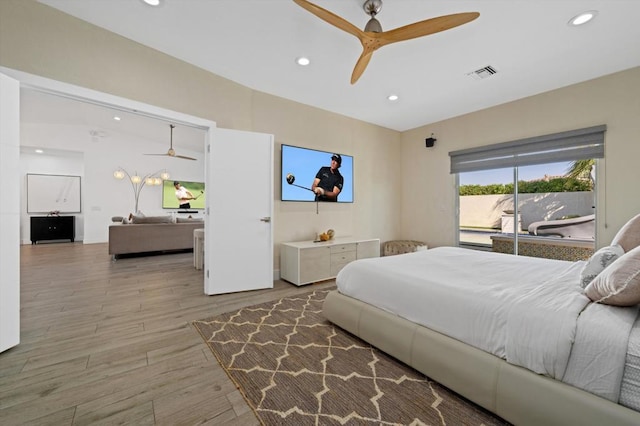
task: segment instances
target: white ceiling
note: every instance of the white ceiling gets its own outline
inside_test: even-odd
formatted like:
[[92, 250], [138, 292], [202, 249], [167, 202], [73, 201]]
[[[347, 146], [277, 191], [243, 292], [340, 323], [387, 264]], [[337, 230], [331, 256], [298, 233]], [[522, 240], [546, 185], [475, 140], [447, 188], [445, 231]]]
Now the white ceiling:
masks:
[[[170, 124], [174, 124], [173, 137], [173, 146], [178, 155], [190, 155], [182, 150], [204, 152], [205, 133], [203, 129], [168, 122], [131, 112], [113, 109], [108, 107], [29, 89], [22, 89], [21, 94], [21, 122], [30, 123], [69, 126], [82, 126], [87, 128], [87, 141], [95, 138], [107, 140], [111, 137], [119, 137], [123, 135], [130, 135], [160, 144], [156, 153], [166, 153], [171, 143], [171, 133]], [[25, 147], [22, 151], [29, 151], [32, 147]], [[51, 154], [51, 148], [46, 153]], [[121, 118], [116, 121], [114, 117]]]
[[[481, 17], [471, 23], [440, 33], [386, 46], [376, 52], [360, 80], [354, 86], [349, 83], [352, 70], [361, 52], [360, 43], [355, 37], [324, 22], [289, 0], [162, 0], [161, 7], [151, 8], [139, 0], [39, 0], [45, 4], [227, 78], [250, 88], [400, 131], [406, 130], [640, 65], [640, 24], [640, 0], [463, 0], [385, 0], [378, 18], [385, 30], [452, 13], [478, 11]], [[368, 17], [362, 9], [363, 0], [313, 0], [317, 4], [363, 29]], [[598, 10], [596, 19], [581, 27], [570, 27], [567, 23], [574, 15], [587, 10]], [[493, 66], [499, 73], [478, 81], [466, 74], [488, 65]], [[295, 64], [295, 58], [303, 55], [311, 58], [311, 65], [303, 68]], [[393, 104], [386, 99], [389, 94], [398, 94], [401, 99]]]

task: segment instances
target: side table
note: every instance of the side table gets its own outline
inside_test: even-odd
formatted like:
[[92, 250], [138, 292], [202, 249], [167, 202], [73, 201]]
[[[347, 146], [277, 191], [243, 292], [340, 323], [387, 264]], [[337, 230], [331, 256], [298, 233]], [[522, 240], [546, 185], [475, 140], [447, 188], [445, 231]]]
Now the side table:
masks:
[[194, 265], [195, 269], [200, 270], [204, 268], [204, 241], [205, 237], [204, 228], [194, 230]]

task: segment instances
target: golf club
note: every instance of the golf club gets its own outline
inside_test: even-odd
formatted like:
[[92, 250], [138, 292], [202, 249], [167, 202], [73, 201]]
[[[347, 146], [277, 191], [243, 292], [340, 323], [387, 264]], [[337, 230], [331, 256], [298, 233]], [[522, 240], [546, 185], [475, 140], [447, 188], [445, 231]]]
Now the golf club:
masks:
[[201, 190], [200, 193], [200, 194], [193, 198], [193, 200], [197, 200], [199, 197], [203, 195], [204, 191], [205, 190]]
[[312, 192], [313, 192], [313, 190], [309, 188], [295, 184], [294, 185], [295, 177], [293, 174], [289, 173], [286, 176], [286, 180], [288, 184], [304, 189], [308, 190]]

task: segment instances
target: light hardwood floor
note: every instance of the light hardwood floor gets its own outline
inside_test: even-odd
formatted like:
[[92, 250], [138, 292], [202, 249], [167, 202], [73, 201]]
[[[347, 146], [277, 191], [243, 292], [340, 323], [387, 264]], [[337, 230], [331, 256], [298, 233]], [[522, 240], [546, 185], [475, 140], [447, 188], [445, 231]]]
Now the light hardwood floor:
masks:
[[299, 287], [277, 280], [272, 289], [213, 296], [204, 296], [202, 271], [194, 270], [192, 253], [182, 253], [122, 259], [112, 263], [105, 244], [84, 244], [76, 242], [27, 245], [21, 246], [21, 344], [0, 354], [0, 425], [169, 424], [226, 424], [249, 425], [259, 424], [253, 413], [192, 325], [192, 321], [285, 296], [333, 286], [333, 281]]

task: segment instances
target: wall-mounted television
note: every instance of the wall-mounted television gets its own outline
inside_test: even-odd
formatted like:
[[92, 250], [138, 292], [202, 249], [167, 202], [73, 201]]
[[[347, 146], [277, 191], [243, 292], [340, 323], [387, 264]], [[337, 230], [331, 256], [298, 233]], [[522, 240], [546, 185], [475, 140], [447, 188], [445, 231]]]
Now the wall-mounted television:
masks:
[[[354, 199], [353, 188], [353, 157], [340, 153], [323, 151], [282, 144], [281, 149], [281, 201], [336, 201], [340, 203], [352, 203]], [[328, 179], [328, 182], [338, 182], [340, 175], [342, 179], [342, 187], [336, 199], [331, 199], [320, 197], [316, 200], [316, 195], [311, 189], [317, 176], [321, 180]], [[342, 161], [337, 169], [339, 176], [331, 168], [333, 156], [337, 156]], [[331, 183], [326, 187], [331, 187]]]
[[[175, 179], [163, 180], [162, 203], [162, 209], [204, 209], [206, 205], [205, 185], [204, 182], [198, 182]], [[188, 199], [189, 198], [193, 197], [193, 199], [182, 201], [189, 204], [189, 206], [182, 206], [178, 198], [178, 194], [186, 194]], [[179, 183], [178, 188], [174, 183]]]

